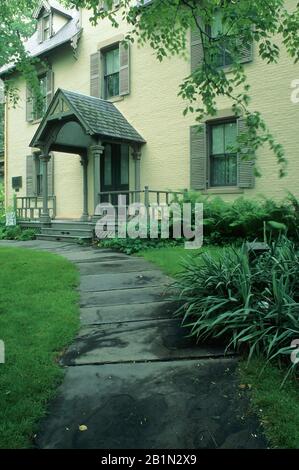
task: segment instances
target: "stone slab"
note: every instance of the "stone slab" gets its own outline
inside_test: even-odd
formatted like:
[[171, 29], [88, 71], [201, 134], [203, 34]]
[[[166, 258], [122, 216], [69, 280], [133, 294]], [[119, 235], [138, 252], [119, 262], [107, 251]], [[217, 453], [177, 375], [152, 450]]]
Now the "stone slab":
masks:
[[106, 306], [106, 307], [101, 306], [93, 307], [81, 308], [81, 323], [84, 325], [132, 321], [139, 321], [153, 319], [159, 320], [160, 319], [171, 318], [178, 305], [177, 303], [173, 302], [152, 302], [154, 303]]
[[[67, 369], [64, 381], [55, 400], [50, 404], [47, 417], [43, 420], [35, 442], [39, 448], [62, 449], [209, 449], [221, 448], [244, 449], [267, 448], [256, 418], [250, 413], [247, 392], [240, 391], [238, 387], [238, 379], [235, 375], [236, 360], [231, 359], [210, 359], [148, 363], [71, 367]], [[81, 433], [79, 429], [79, 425], [85, 425], [88, 429]]]
[[65, 253], [64, 255], [67, 259], [76, 263], [89, 262], [93, 263], [94, 262], [120, 261], [129, 259], [130, 258], [126, 255], [119, 253], [110, 252], [110, 253], [106, 252], [102, 253], [100, 251], [94, 250], [95, 251], [73, 252]]
[[96, 292], [81, 292], [80, 307], [104, 306], [108, 306], [128, 304], [155, 302], [159, 302], [167, 300], [170, 300], [170, 292], [160, 287], [146, 287], [142, 288], [136, 288], [110, 291]]
[[127, 273], [119, 273], [109, 274], [111, 273], [84, 276], [81, 280], [80, 287], [81, 292], [92, 292], [112, 290], [118, 290], [142, 287], [154, 287], [170, 285], [173, 281], [158, 270], [151, 271], [143, 271]]
[[146, 271], [155, 269], [154, 265], [145, 261], [142, 259], [135, 258], [115, 261], [110, 261], [92, 262], [94, 263], [86, 262], [88, 263], [82, 262], [78, 264], [78, 268], [81, 276], [88, 275], [96, 274], [115, 273], [122, 273], [133, 272]]
[[180, 322], [176, 319], [168, 319], [157, 322], [156, 320], [100, 325], [82, 328], [79, 335], [68, 349], [60, 362], [64, 365], [101, 364], [110, 363], [152, 361], [161, 361], [188, 358], [219, 357], [224, 355], [224, 347], [213, 344], [196, 346], [194, 339], [187, 337], [188, 333], [187, 329], [181, 327]]

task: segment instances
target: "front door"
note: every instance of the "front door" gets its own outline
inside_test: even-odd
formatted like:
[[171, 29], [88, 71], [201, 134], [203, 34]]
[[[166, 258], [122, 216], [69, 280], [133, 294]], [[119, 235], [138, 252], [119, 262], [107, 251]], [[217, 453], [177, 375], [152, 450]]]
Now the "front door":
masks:
[[[104, 154], [101, 160], [100, 174], [101, 178], [101, 192], [118, 192], [115, 194], [111, 195], [110, 201], [113, 205], [117, 205], [118, 195], [125, 191], [129, 191], [129, 146], [126, 144], [106, 144]], [[101, 202], [109, 202], [109, 195], [102, 195]]]

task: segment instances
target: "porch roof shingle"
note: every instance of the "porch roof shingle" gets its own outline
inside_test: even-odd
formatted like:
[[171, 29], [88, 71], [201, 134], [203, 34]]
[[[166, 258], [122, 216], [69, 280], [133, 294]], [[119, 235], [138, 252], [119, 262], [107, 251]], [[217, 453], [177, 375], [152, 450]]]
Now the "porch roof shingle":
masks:
[[80, 116], [92, 134], [98, 135], [131, 142], [140, 143], [145, 143], [146, 141], [142, 137], [116, 107], [113, 103], [99, 98], [93, 97], [76, 92], [60, 89], [61, 92]]

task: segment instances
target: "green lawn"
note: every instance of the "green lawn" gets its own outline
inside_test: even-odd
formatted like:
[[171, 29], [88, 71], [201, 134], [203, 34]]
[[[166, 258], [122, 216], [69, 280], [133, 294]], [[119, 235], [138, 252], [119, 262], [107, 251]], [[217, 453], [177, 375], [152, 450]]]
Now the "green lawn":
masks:
[[[262, 359], [251, 361], [248, 367], [246, 361], [240, 361], [240, 384], [245, 384], [251, 386], [252, 396], [252, 407], [260, 417], [264, 427], [266, 435], [272, 447], [285, 448], [299, 448], [299, 404], [298, 383], [293, 379], [288, 380], [282, 389], [281, 386], [285, 373], [277, 368], [272, 366], [267, 366], [261, 374], [264, 363]], [[213, 247], [204, 247], [198, 250], [186, 250], [182, 247], [171, 247], [173, 248], [151, 249], [142, 251], [137, 254], [156, 264], [166, 273], [175, 277], [182, 269], [181, 263], [190, 256], [194, 257], [199, 253], [204, 252], [208, 252], [215, 256], [220, 252], [221, 248]]]
[[156, 264], [166, 273], [172, 276], [176, 276], [182, 269], [182, 264], [188, 257], [192, 257], [197, 256], [201, 253], [205, 252], [209, 252], [215, 256], [220, 252], [221, 248], [213, 246], [209, 247], [203, 247], [199, 249], [192, 250], [188, 250], [183, 247], [177, 247], [153, 249], [147, 249], [138, 253], [137, 252], [137, 256], [142, 256], [147, 260]]
[[5, 342], [6, 352], [6, 363], [0, 365], [0, 448], [22, 448], [31, 446], [38, 420], [45, 414], [46, 403], [55, 393], [57, 386], [63, 378], [63, 369], [59, 367], [57, 360], [60, 353], [72, 340], [79, 326], [78, 292], [75, 288], [78, 284], [79, 276], [74, 265], [57, 255], [18, 248], [0, 248], [0, 338]]

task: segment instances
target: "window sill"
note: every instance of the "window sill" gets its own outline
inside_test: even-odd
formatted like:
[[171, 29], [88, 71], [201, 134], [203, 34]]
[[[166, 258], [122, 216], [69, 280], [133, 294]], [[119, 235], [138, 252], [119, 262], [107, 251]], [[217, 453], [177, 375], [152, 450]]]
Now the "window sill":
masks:
[[40, 124], [42, 120], [42, 118], [38, 118], [40, 119], [36, 119], [29, 122], [29, 123], [33, 125], [36, 124]]
[[237, 187], [211, 187], [213, 188], [209, 188], [204, 191], [203, 190], [203, 194], [242, 194], [244, 193], [244, 189]]
[[116, 96], [112, 98], [110, 98], [106, 101], [113, 103], [117, 102], [122, 101], [124, 100], [124, 96]]

